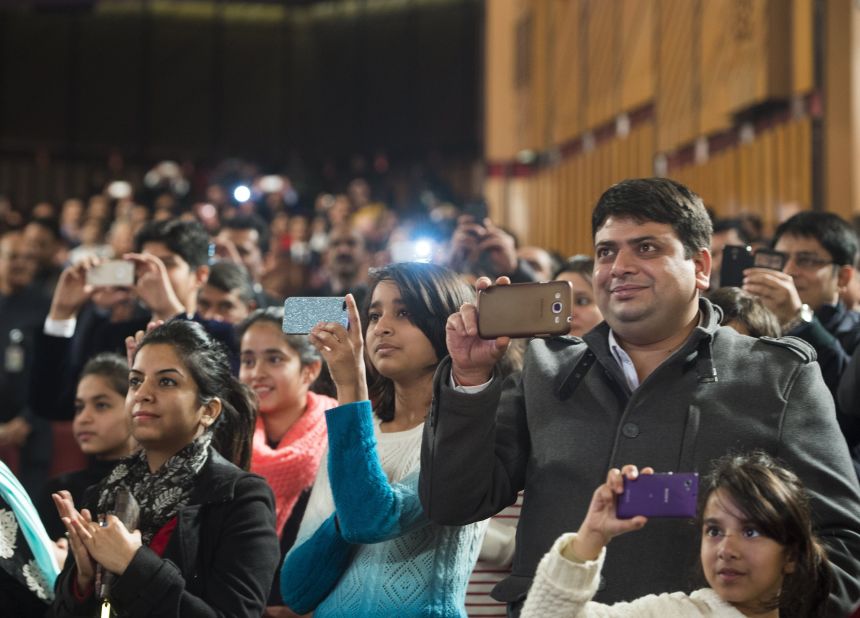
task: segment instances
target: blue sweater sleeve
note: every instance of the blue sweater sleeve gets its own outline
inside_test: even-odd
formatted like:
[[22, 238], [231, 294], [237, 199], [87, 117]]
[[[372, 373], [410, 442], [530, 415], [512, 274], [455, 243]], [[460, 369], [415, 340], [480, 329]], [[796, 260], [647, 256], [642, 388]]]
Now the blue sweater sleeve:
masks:
[[293, 548], [286, 556], [280, 577], [280, 586], [283, 603], [299, 614], [305, 614], [315, 609], [330, 593], [349, 564], [353, 547], [346, 542], [338, 531], [333, 514], [302, 544]]
[[371, 544], [394, 538], [428, 523], [418, 497], [416, 482], [405, 482], [391, 485], [382, 469], [376, 450], [370, 401], [361, 401], [340, 406], [326, 411], [329, 445], [329, 477], [341, 533], [346, 540], [352, 543]]

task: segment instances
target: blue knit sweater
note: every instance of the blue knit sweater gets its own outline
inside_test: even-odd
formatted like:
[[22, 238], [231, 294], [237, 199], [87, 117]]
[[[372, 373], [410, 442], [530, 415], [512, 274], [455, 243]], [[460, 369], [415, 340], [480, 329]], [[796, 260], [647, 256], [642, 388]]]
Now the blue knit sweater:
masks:
[[460, 527], [433, 525], [424, 514], [417, 495], [418, 470], [399, 483], [389, 484], [377, 457], [370, 402], [363, 401], [334, 408], [326, 412], [329, 441], [329, 475], [336, 511], [313, 535], [287, 555], [281, 574], [281, 589], [285, 604], [301, 614], [313, 610], [315, 618], [381, 616], [466, 617], [464, 603], [468, 578], [477, 558], [486, 524], [482, 522]]

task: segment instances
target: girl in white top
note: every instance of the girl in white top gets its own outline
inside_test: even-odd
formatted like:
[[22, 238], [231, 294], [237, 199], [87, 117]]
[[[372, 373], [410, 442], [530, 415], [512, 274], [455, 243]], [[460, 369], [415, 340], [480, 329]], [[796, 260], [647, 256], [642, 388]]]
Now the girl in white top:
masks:
[[[749, 455], [732, 455], [719, 459], [700, 491], [699, 525], [702, 531], [701, 564], [708, 586], [688, 595], [682, 592], [653, 595], [609, 606], [589, 601], [595, 595], [607, 543], [615, 536], [644, 527], [647, 518], [640, 516], [625, 520], [616, 517], [616, 495], [623, 493], [623, 476], [634, 480], [640, 472], [632, 465], [609, 471], [606, 483], [596, 489], [579, 533], [562, 535], [540, 563], [521, 616], [525, 618], [578, 617], [656, 617], [663, 618], [701, 616], [735, 618], [755, 616], [761, 618], [824, 616], [831, 580], [830, 567], [822, 547], [813, 533], [807, 496], [799, 479], [760, 451]], [[647, 467], [642, 474], [654, 472]]]

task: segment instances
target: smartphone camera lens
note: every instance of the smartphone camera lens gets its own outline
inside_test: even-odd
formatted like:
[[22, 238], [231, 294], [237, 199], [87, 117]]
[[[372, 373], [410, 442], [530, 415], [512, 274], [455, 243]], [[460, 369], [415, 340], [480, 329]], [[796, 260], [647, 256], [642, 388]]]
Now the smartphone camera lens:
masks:
[[685, 480], [684, 485], [684, 486], [686, 490], [690, 490], [692, 486], [692, 481], [688, 479], [689, 480]]
[[557, 314], [561, 312], [563, 308], [563, 304], [560, 302], [554, 302], [552, 305], [552, 311]]

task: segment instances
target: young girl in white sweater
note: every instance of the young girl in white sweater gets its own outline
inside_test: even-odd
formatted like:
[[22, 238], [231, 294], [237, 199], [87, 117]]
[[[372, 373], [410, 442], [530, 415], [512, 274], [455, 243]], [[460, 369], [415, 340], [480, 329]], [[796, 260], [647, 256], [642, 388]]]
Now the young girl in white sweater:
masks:
[[[799, 479], [761, 452], [729, 456], [719, 459], [700, 490], [699, 526], [702, 531], [701, 564], [708, 586], [688, 595], [682, 592], [653, 595], [609, 606], [589, 601], [596, 592], [607, 543], [615, 536], [644, 527], [647, 518], [618, 519], [616, 515], [616, 497], [623, 492], [623, 476], [634, 480], [640, 472], [632, 465], [610, 470], [606, 483], [597, 488], [579, 532], [562, 535], [541, 561], [521, 615], [522, 618], [583, 617], [655, 617], [664, 618], [705, 616], [731, 618], [746, 616], [762, 618], [823, 616], [831, 582], [830, 567], [821, 544], [813, 533], [807, 496]], [[647, 467], [641, 473], [653, 473]]]

